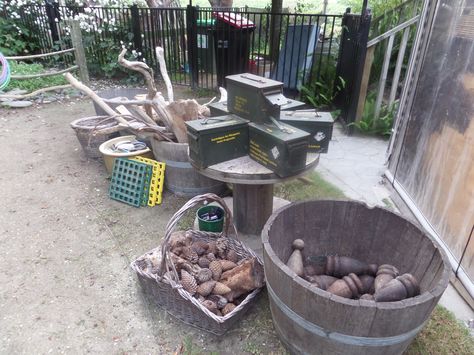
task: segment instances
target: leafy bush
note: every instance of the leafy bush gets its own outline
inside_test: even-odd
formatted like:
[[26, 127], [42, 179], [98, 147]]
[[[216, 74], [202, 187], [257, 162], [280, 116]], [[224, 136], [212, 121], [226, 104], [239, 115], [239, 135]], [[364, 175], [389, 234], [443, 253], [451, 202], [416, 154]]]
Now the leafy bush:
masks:
[[375, 119], [376, 97], [375, 92], [372, 92], [367, 95], [361, 120], [348, 124], [355, 126], [357, 130], [363, 133], [371, 135], [390, 136], [392, 132], [393, 121], [397, 108], [395, 103], [390, 106], [382, 105], [380, 112], [379, 117]]
[[16, 23], [15, 19], [10, 18], [6, 18], [0, 17], [0, 52], [7, 56], [22, 55], [33, 52], [38, 49], [37, 45], [34, 41], [30, 41], [29, 38], [30, 31], [25, 27]]
[[[68, 84], [62, 75], [55, 75], [53, 76], [45, 77], [22, 80], [14, 79], [11, 80], [7, 88], [9, 90], [16, 88], [24, 90], [31, 92], [42, 88], [59, 85]], [[21, 62], [16, 62], [13, 61], [9, 62], [12, 74], [17, 75], [29, 75], [43, 73], [46, 71], [42, 64], [29, 64]]]
[[[336, 60], [332, 55], [324, 58], [321, 65], [319, 78], [301, 87], [301, 99], [306, 102], [316, 107], [332, 107], [334, 98], [344, 88], [346, 84], [342, 77], [336, 77]], [[318, 65], [313, 66], [312, 78], [316, 78]]]

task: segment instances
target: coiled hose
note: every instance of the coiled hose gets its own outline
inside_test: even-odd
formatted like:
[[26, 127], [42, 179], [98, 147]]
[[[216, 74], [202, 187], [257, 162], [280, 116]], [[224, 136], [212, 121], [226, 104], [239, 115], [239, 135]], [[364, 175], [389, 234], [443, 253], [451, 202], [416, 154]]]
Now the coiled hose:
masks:
[[4, 55], [0, 52], [0, 62], [1, 66], [0, 79], [0, 90], [2, 90], [6, 88], [10, 81], [11, 75], [10, 68], [7, 60]]

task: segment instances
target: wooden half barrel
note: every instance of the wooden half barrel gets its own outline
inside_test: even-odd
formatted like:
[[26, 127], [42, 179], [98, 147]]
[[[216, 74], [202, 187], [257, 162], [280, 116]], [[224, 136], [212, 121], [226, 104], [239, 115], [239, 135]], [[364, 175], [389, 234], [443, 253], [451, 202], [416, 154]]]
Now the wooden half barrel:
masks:
[[[411, 222], [383, 208], [369, 208], [363, 203], [347, 201], [321, 201], [297, 202], [281, 208], [270, 217], [262, 232], [265, 274], [274, 326], [280, 338], [291, 352], [297, 354], [401, 354], [423, 327], [448, 284], [450, 268], [446, 254], [435, 241]], [[369, 263], [383, 264], [388, 263], [398, 267], [401, 273], [411, 273], [420, 281], [421, 295], [396, 302], [380, 302], [342, 298], [317, 288], [290, 270], [285, 264], [292, 251], [291, 244], [296, 237], [305, 240], [304, 255], [331, 255], [350, 256]]]
[[164, 187], [179, 196], [183, 196], [190, 197], [206, 193], [211, 193], [220, 194], [226, 190], [226, 184], [222, 182], [208, 178], [198, 173], [194, 167], [190, 164], [188, 156], [188, 143], [180, 143], [164, 142], [152, 139], [151, 143], [154, 155], [157, 160], [166, 163], [165, 174], [165, 183]]

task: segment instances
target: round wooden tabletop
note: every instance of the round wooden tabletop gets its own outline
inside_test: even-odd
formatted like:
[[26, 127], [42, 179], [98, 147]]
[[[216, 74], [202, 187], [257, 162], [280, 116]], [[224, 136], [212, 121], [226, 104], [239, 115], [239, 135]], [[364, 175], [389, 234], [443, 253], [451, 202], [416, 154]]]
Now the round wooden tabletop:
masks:
[[281, 178], [273, 172], [262, 165], [251, 159], [248, 155], [210, 166], [204, 169], [200, 169], [193, 165], [200, 174], [213, 179], [229, 183], [254, 185], [273, 184], [292, 179], [298, 177], [315, 168], [319, 161], [319, 154], [315, 153], [308, 153], [307, 156], [306, 165], [305, 169], [294, 175], [283, 178]]

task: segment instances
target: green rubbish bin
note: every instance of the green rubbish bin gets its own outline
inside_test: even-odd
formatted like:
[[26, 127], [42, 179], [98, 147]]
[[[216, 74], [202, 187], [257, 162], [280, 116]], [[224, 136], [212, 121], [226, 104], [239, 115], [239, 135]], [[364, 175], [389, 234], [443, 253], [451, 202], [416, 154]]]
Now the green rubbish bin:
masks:
[[215, 232], [222, 232], [223, 228], [225, 211], [220, 207], [212, 205], [207, 205], [198, 209], [197, 214], [199, 229], [200, 231]]
[[198, 64], [198, 70], [210, 73], [215, 73], [216, 64], [215, 63], [215, 54], [214, 37], [213, 33], [215, 26], [215, 18], [209, 19], [197, 19], [197, 42]]

